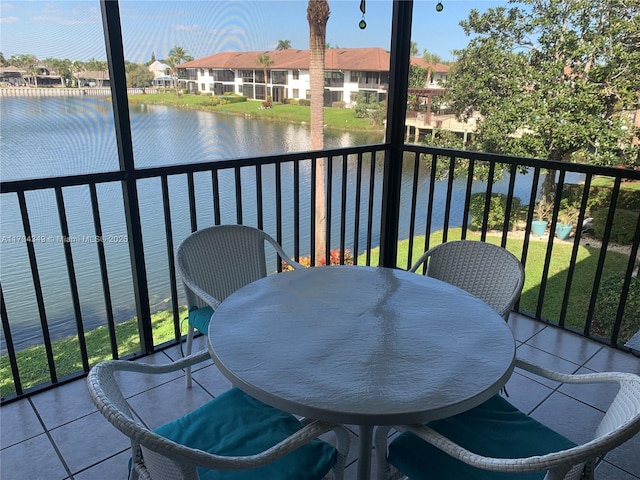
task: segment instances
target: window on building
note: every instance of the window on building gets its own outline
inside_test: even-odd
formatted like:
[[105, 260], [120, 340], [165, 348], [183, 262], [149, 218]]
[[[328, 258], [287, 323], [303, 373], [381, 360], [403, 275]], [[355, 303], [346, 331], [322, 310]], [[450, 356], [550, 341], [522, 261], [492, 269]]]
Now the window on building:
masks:
[[300, 94], [299, 89], [295, 88], [297, 89], [293, 89], [293, 98], [298, 99], [300, 98]]
[[241, 73], [242, 78], [244, 83], [253, 83], [254, 81], [254, 71], [252, 70], [242, 70]]
[[254, 98], [254, 88], [253, 84], [244, 84], [241, 89], [242, 95], [246, 97], [251, 99]]
[[344, 87], [344, 73], [339, 71], [325, 71], [325, 86], [330, 87]]
[[273, 84], [286, 85], [287, 83], [287, 72], [283, 71], [272, 71], [271, 74], [271, 83]]
[[293, 73], [293, 79], [295, 80], [299, 80], [299, 76], [300, 70], [298, 69], [294, 69], [292, 73]]
[[200, 90], [202, 91], [206, 91], [206, 87], [205, 83], [201, 83], [200, 86]]
[[255, 85], [255, 98], [258, 99], [262, 100], [266, 100], [265, 93], [265, 86], [263, 85]]

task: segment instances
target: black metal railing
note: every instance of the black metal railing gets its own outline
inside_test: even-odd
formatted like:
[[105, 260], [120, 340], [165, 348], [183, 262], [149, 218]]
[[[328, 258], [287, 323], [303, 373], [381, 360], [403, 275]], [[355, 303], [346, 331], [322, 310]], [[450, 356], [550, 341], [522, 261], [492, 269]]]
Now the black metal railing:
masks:
[[[176, 246], [191, 232], [209, 225], [231, 223], [252, 224], [271, 233], [297, 259], [309, 255], [313, 266], [315, 249], [315, 175], [317, 162], [326, 159], [326, 262], [330, 264], [331, 250], [339, 250], [341, 264], [349, 250], [356, 264], [377, 265], [381, 231], [382, 190], [385, 144], [319, 152], [190, 164], [134, 170], [131, 180], [122, 172], [3, 182], [0, 193], [16, 204], [15, 225], [3, 218], [3, 235], [25, 240], [12, 248], [27, 251], [29, 286], [23, 277], [2, 276], [0, 292], [3, 333], [2, 358], [12, 381], [3, 387], [3, 402], [82, 376], [100, 357], [85, 340], [97, 325], [105, 325], [108, 350], [100, 354], [113, 358], [133, 358], [181, 341], [180, 305], [184, 303], [173, 260]], [[521, 312], [622, 349], [630, 320], [624, 313], [638, 251], [640, 223], [636, 216], [632, 241], [623, 255], [609, 248], [622, 184], [625, 179], [640, 179], [640, 172], [410, 145], [404, 147], [397, 239], [406, 246], [398, 249], [398, 268], [408, 268], [420, 253], [437, 243], [458, 238], [473, 238], [495, 242], [514, 251], [526, 267], [529, 284], [517, 308]], [[123, 206], [100, 201], [98, 192], [107, 185], [122, 195], [127, 181], [135, 182], [139, 191], [161, 209], [160, 219], [143, 237], [142, 245], [130, 249], [125, 268], [131, 270], [136, 262], [142, 262], [147, 276], [131, 282], [131, 288], [149, 291], [148, 312], [170, 311], [171, 333], [160, 338], [148, 316], [136, 311], [139, 340], [133, 346], [120, 344], [116, 328], [124, 320], [113, 291], [117, 283], [132, 280], [113, 277], [112, 270], [123, 271], [122, 265], [109, 260], [111, 246], [104, 239], [123, 234], [121, 229], [105, 226], [102, 219]], [[611, 182], [603, 204], [607, 210], [598, 249], [589, 250], [596, 258], [588, 269], [579, 255], [586, 235], [582, 226], [593, 204], [595, 178]], [[62, 324], [48, 305], [43, 283], [53, 250], [40, 255], [39, 250], [48, 239], [63, 246], [56, 251], [65, 274], [54, 281], [69, 292], [64, 308], [69, 312]], [[100, 309], [97, 323], [90, 321], [76, 266], [82, 259], [78, 235], [95, 238], [94, 260], [82, 269], [97, 271]], [[611, 258], [616, 255], [617, 274], [622, 278], [615, 318], [608, 319], [608, 328], [593, 324], [602, 281], [612, 275]], [[59, 239], [33, 228], [31, 218], [39, 210], [26, 199], [35, 191], [49, 192], [57, 211]], [[88, 189], [92, 220], [82, 232], [70, 231], [66, 197], [76, 188]], [[531, 231], [536, 203], [540, 198], [543, 181], [551, 174], [554, 192], [548, 230], [539, 238]], [[577, 199], [579, 212], [574, 236], [563, 242], [554, 238], [563, 201], [570, 192]], [[34, 291], [30, 298], [35, 308], [30, 330], [38, 332], [27, 341], [20, 340], [24, 308], [5, 295], [8, 290]], [[78, 360], [73, 368], [59, 361], [56, 342], [72, 337]], [[37, 346], [45, 350], [36, 369], [47, 374], [30, 380], [36, 359], [20, 357], [22, 351]], [[579, 307], [575, 305], [576, 276], [593, 286]], [[145, 227], [159, 212], [137, 209], [130, 213]], [[493, 197], [503, 198], [502, 221], [494, 219]], [[564, 247], [566, 262], [560, 268], [554, 256]], [[551, 307], [548, 292], [562, 290]], [[136, 251], [144, 251], [143, 258], [132, 258]], [[535, 245], [535, 260], [530, 260]]]

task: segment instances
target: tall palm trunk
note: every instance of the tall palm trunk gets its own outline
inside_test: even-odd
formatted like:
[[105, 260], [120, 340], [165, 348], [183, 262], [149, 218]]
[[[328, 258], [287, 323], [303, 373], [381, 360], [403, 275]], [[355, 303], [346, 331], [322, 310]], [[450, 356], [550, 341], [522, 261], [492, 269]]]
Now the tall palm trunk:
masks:
[[[324, 145], [323, 137], [324, 115], [324, 71], [326, 36], [326, 26], [330, 13], [329, 5], [327, 0], [308, 0], [307, 17], [309, 25], [310, 69], [311, 111], [310, 115], [311, 137], [311, 150], [322, 150]], [[315, 226], [315, 254], [316, 264], [325, 256], [326, 244], [325, 169], [325, 159], [318, 159], [316, 166], [316, 190], [315, 207], [316, 211]]]

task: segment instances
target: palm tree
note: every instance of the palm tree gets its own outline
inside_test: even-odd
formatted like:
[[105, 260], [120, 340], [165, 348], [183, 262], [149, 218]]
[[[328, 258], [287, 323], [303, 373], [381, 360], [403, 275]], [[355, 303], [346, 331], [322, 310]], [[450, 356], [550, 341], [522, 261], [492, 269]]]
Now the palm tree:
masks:
[[413, 41], [411, 41], [410, 44], [410, 55], [411, 57], [415, 57], [419, 55], [418, 54], [419, 51], [417, 42]]
[[169, 52], [169, 56], [166, 61], [170, 68], [171, 66], [173, 79], [176, 90], [176, 95], [179, 96], [179, 91], [176, 79], [177, 75], [177, 66], [182, 63], [193, 60], [193, 57], [187, 54], [187, 51], [181, 46], [174, 46]]
[[277, 46], [276, 45], [276, 50], [286, 50], [291, 48], [291, 41], [289, 40], [279, 40]]
[[436, 54], [430, 52], [429, 53], [427, 49], [423, 49], [423, 59], [427, 65], [427, 69], [426, 86], [429, 86], [431, 82], [431, 77], [434, 65], [443, 61], [440, 56]]
[[[310, 123], [311, 131], [311, 150], [322, 150], [324, 145], [323, 136], [324, 114], [324, 71], [326, 36], [326, 26], [331, 12], [327, 0], [308, 0], [307, 17], [309, 25], [310, 63], [309, 71], [310, 75], [311, 105]], [[316, 192], [315, 205], [316, 209], [315, 228], [315, 255], [316, 263], [324, 256], [326, 248], [326, 226], [325, 189], [325, 159], [318, 159], [316, 165]]]
[[256, 61], [257, 65], [262, 65], [264, 73], [265, 95], [265, 101], [269, 101], [268, 88], [268, 73], [267, 71], [268, 67], [272, 65], [274, 61], [270, 59], [269, 55], [265, 53], [259, 56]]

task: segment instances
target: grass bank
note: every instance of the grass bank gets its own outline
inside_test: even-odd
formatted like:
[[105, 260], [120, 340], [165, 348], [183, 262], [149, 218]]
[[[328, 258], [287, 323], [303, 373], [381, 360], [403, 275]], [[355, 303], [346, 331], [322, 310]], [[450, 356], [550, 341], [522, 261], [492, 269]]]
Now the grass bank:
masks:
[[[129, 102], [137, 104], [162, 105], [179, 108], [242, 116], [248, 118], [278, 121], [291, 123], [306, 124], [310, 123], [310, 107], [306, 106], [283, 104], [275, 104], [270, 108], [262, 109], [262, 101], [249, 100], [245, 102], [231, 103], [223, 105], [216, 105], [212, 97], [201, 95], [182, 95], [178, 97], [173, 93], [158, 93], [160, 94], [137, 95], [129, 95]], [[333, 108], [325, 107], [324, 111], [325, 117], [325, 127], [340, 130], [383, 132], [383, 127], [372, 125], [369, 119], [356, 118], [352, 109], [346, 108]]]
[[[566, 325], [579, 330], [584, 329], [600, 249], [580, 245], [567, 311]], [[542, 301], [542, 317], [555, 321], [559, 319], [572, 251], [572, 242], [554, 242], [546, 289]], [[532, 237], [529, 244], [525, 281], [520, 302], [520, 310], [534, 313], [539, 300], [547, 242], [537, 240]], [[46, 353], [43, 345], [25, 349], [17, 353], [22, 384], [25, 389], [49, 381]], [[58, 378], [82, 370], [78, 336], [53, 342], [53, 350]], [[109, 336], [106, 325], [86, 333], [86, 339], [90, 366], [111, 357]], [[133, 318], [116, 326], [116, 336], [119, 355], [123, 356], [139, 351], [137, 320]], [[152, 315], [154, 342], [160, 344], [173, 339], [173, 319], [170, 311], [163, 311]], [[629, 256], [609, 250], [606, 257], [603, 277], [625, 272]], [[15, 392], [8, 357], [3, 355], [0, 359], [0, 393], [4, 396]], [[407, 239], [398, 243], [398, 267], [405, 269], [409, 258], [409, 243]], [[505, 247], [520, 259], [523, 247], [523, 239], [510, 237]], [[425, 250], [425, 236], [414, 238], [412, 260], [415, 261]], [[629, 320], [622, 328], [619, 340], [623, 343], [635, 331]], [[442, 232], [435, 232], [430, 236], [429, 245], [433, 246], [442, 242]], [[451, 229], [447, 240], [461, 239], [461, 229]], [[371, 250], [371, 265], [378, 265], [379, 253], [378, 248]], [[480, 233], [468, 231], [467, 239], [480, 240]], [[501, 237], [488, 235], [487, 241], [499, 245]], [[366, 253], [358, 255], [358, 265], [366, 264]], [[180, 312], [180, 318], [184, 318], [186, 313], [184, 307]]]
[[[538, 303], [542, 303], [541, 317], [555, 322], [559, 321], [572, 252], [573, 242], [554, 241], [544, 296], [540, 298], [540, 289], [547, 247], [547, 243], [532, 236], [529, 241], [525, 279], [519, 306], [521, 311], [535, 313]], [[599, 247], [579, 246], [565, 320], [565, 325], [580, 331], [584, 330], [600, 252]], [[603, 271], [603, 278], [624, 273], [628, 265], [629, 255], [608, 250]], [[618, 341], [624, 344], [638, 329], [638, 320], [627, 315], [621, 329]], [[409, 241], [405, 240], [398, 243], [398, 268], [408, 269]], [[510, 237], [505, 247], [519, 259], [522, 255], [524, 241], [520, 238]], [[425, 236], [414, 238], [412, 264], [425, 250]], [[601, 325], [594, 323], [595, 334], [610, 336], [612, 324]], [[442, 231], [433, 233], [430, 237], [429, 245], [433, 246], [442, 242]], [[448, 240], [456, 240], [461, 238], [462, 230], [458, 228], [449, 230]], [[379, 256], [379, 250], [374, 248], [371, 252], [371, 265], [377, 265]], [[486, 241], [499, 245], [502, 236], [488, 234]], [[480, 240], [479, 232], [468, 231], [466, 238], [472, 240]], [[365, 254], [359, 254], [357, 264], [363, 264], [367, 261]]]
[[[46, 352], [43, 344], [18, 351], [16, 354], [23, 390], [50, 381]], [[78, 335], [53, 342], [52, 347], [57, 376], [60, 378], [83, 370]], [[90, 367], [101, 361], [112, 358], [108, 327], [101, 326], [86, 333], [85, 337]], [[135, 317], [116, 325], [116, 340], [120, 357], [140, 351], [137, 318]], [[167, 310], [152, 314], [152, 319], [154, 343], [158, 345], [174, 339], [173, 318], [171, 310]], [[15, 392], [15, 388], [8, 356], [4, 355], [0, 357], [0, 395], [4, 397]], [[186, 308], [180, 308], [180, 319], [186, 317]]]

